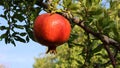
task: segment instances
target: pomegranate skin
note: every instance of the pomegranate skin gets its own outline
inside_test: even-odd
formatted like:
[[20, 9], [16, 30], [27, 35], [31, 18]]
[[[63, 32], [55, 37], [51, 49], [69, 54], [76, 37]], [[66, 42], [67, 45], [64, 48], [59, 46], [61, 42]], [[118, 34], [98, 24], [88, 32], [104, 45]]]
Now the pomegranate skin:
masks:
[[53, 50], [52, 53], [56, 48], [56, 47], [62, 44], [68, 40], [70, 35], [71, 27], [69, 21], [67, 19], [60, 15], [55, 13], [54, 14], [48, 13], [44, 13], [46, 14], [42, 14], [40, 15], [35, 19], [34, 26], [33, 30], [34, 36], [38, 43], [39, 42], [41, 44], [46, 45], [44, 46], [48, 46], [48, 50], [47, 52], [51, 51], [49, 50]]

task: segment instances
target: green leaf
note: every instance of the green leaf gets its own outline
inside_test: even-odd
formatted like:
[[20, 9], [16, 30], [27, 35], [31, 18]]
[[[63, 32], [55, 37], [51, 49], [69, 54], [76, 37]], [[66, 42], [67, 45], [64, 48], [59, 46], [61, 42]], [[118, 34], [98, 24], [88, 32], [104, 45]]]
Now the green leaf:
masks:
[[5, 34], [7, 33], [3, 34], [0, 36], [0, 40], [5, 39], [3, 38], [7, 38], [7, 34]]
[[90, 12], [89, 10], [89, 14], [91, 15], [95, 15], [98, 16], [103, 13], [103, 9], [101, 8], [96, 8], [98, 9], [92, 8]]
[[11, 40], [11, 43], [15, 46], [16, 46], [15, 42], [12, 38]]
[[68, 40], [72, 41], [76, 39], [77, 37], [78, 39], [78, 34], [71, 34], [70, 39]]
[[29, 41], [29, 36], [27, 36], [26, 38], [27, 44]]
[[15, 32], [13, 33], [12, 34], [13, 38], [14, 36], [19, 35], [19, 32]]
[[19, 20], [21, 22], [26, 19], [25, 18], [22, 14], [15, 13], [13, 16], [13, 18], [15, 18]]
[[89, 7], [92, 5], [92, 0], [86, 0], [86, 6]]
[[103, 45], [99, 45], [94, 49], [92, 51], [93, 54], [98, 52], [101, 51], [102, 47], [103, 49]]
[[8, 42], [8, 37], [6, 37], [5, 40], [5, 44], [9, 43]]
[[23, 29], [25, 28], [21, 25], [14, 24], [14, 27], [21, 29]]
[[69, 6], [68, 7], [69, 10], [76, 10], [80, 9], [80, 4], [78, 3], [74, 3]]
[[69, 7], [72, 3], [72, 1], [70, 0], [63, 0], [63, 7], [68, 8], [68, 5]]
[[22, 38], [18, 36], [16, 36], [13, 38], [17, 41], [19, 41], [25, 43], [27, 42]]
[[0, 30], [4, 30], [8, 28], [9, 27], [4, 26], [0, 26]]
[[34, 41], [35, 41], [32, 29], [29, 28], [29, 26], [25, 26], [26, 32], [27, 32], [29, 37]]
[[2, 15], [1, 13], [0, 17], [2, 17], [7, 20], [7, 16], [6, 15]]
[[25, 33], [20, 33], [21, 36], [24, 36], [28, 33], [23, 32]]
[[33, 32], [34, 31], [30, 30], [28, 32], [29, 37], [34, 41], [35, 40], [34, 37]]

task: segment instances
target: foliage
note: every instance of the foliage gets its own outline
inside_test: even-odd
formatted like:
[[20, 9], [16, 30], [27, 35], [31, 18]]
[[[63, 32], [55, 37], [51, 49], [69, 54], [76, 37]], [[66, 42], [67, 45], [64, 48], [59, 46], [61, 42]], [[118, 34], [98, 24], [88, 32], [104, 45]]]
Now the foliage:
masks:
[[[46, 68], [46, 66], [48, 66], [52, 68], [77, 68], [81, 67], [85, 68], [96, 68], [107, 67], [112, 68], [112, 66], [115, 68], [115, 67], [119, 68], [120, 66], [120, 54], [119, 56], [120, 46], [120, 1], [118, 0], [47, 0], [43, 2], [43, 0], [31, 0], [27, 1], [23, 0], [18, 1], [16, 0], [1, 0], [0, 2], [0, 6], [4, 6], [4, 14], [1, 14], [0, 17], [4, 18], [8, 22], [8, 26], [2, 25], [0, 25], [0, 32], [4, 31], [6, 32], [0, 35], [0, 40], [4, 39], [6, 44], [11, 43], [15, 45], [15, 41], [19, 41], [24, 43], [29, 42], [29, 38], [30, 39], [34, 40], [32, 32], [33, 24], [33, 22], [36, 17], [39, 13], [43, 11], [55, 13], [54, 12], [61, 14], [67, 18], [68, 18], [71, 23], [72, 28], [71, 35], [71, 36], [68, 42], [62, 46], [58, 48], [58, 54], [54, 56], [49, 56], [42, 58], [38, 58], [36, 59], [36, 63], [34, 64], [34, 68]], [[83, 21], [82, 23], [79, 21]], [[21, 30], [21, 32], [19, 31], [17, 30]]]
[[7, 20], [7, 22], [8, 26], [2, 25], [0, 25], [0, 29], [1, 31], [5, 31], [5, 33], [4, 33], [0, 36], [0, 40], [6, 39], [5, 40], [5, 42], [6, 44], [11, 43], [15, 45], [16, 47], [15, 41], [19, 41], [24, 43], [29, 42], [29, 40], [30, 38], [34, 40], [32, 33], [33, 22], [35, 17], [38, 15], [41, 10], [41, 7], [36, 5], [35, 7], [36, 0], [32, 1], [33, 0], [29, 1], [25, 1], [23, 0], [22, 2], [18, 0], [19, 1], [9, 0], [3, 0], [0, 2], [0, 6], [3, 6], [4, 7], [3, 12], [4, 10], [4, 14], [1, 14], [0, 17], [5, 18], [3, 19]]
[[[112, 68], [112, 66], [110, 62], [106, 51], [101, 44], [102, 43], [99, 39], [99, 41], [95, 40], [92, 40], [88, 42], [88, 40], [85, 34], [84, 33], [84, 32], [80, 27], [76, 25], [73, 29], [72, 32], [70, 40], [71, 41], [73, 42], [66, 43], [62, 45], [57, 48], [57, 54], [55, 55], [48, 54], [43, 57], [35, 58], [35, 62], [36, 61], [33, 66], [35, 68], [45, 68], [47, 65], [47, 68], [97, 68], [95, 67], [99, 68], [103, 68], [105, 67]], [[119, 57], [120, 55], [118, 55], [117, 58], [118, 62], [117, 66], [119, 67], [120, 61], [119, 62]]]

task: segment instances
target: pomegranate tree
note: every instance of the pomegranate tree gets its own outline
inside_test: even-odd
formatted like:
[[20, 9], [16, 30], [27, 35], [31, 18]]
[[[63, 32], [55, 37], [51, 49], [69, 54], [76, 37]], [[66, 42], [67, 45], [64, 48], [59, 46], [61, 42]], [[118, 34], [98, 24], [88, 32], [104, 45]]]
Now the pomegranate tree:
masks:
[[39, 43], [44, 45], [48, 47], [48, 49], [47, 54], [48, 52], [52, 53], [56, 53], [56, 47], [64, 43], [69, 39], [71, 28], [70, 24], [68, 20], [62, 16], [56, 13], [46, 13], [39, 15], [35, 20], [34, 25], [34, 29], [33, 27], [34, 32], [34, 36], [37, 42], [39, 42]]

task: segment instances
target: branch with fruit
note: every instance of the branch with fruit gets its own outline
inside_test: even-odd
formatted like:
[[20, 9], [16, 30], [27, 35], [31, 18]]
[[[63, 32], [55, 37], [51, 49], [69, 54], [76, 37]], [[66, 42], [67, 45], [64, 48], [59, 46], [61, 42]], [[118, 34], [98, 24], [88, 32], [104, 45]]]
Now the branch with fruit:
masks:
[[[84, 25], [85, 20], [80, 20], [72, 16], [73, 17], [69, 16], [71, 17], [68, 17], [68, 14], [63, 12], [64, 13], [61, 12], [57, 12], [60, 14], [67, 18], [67, 19], [72, 20], [72, 22], [76, 23], [76, 24], [82, 28], [88, 33], [89, 33], [98, 38], [105, 44], [112, 45], [118, 49], [120, 52], [120, 43], [119, 43], [113, 39], [108, 37], [109, 36], [103, 35], [103, 34], [92, 31], [91, 29]], [[39, 1], [41, 2], [37, 2], [37, 5], [41, 6], [45, 9], [48, 9], [49, 8], [47, 4], [42, 2], [44, 1], [42, 0]], [[48, 1], [49, 1], [50, 0], [48, 0]]]
[[[60, 14], [67, 18], [67, 19], [72, 21], [73, 22], [77, 25], [81, 27], [83, 30], [84, 28], [84, 31], [88, 33], [101, 40], [105, 49], [106, 50], [108, 54], [112, 64], [114, 68], [115, 68], [116, 64], [115, 57], [116, 53], [114, 56], [113, 54], [110, 50], [110, 46], [109, 48], [110, 45], [116, 48], [118, 53], [119, 50], [120, 52], [120, 43], [113, 39], [109, 37], [108, 36], [101, 33], [95, 32], [91, 30], [93, 29], [91, 29], [83, 23], [87, 22], [84, 20], [80, 20], [76, 18], [73, 16], [69, 16], [68, 13], [60, 12], [57, 13]], [[40, 0], [40, 2], [37, 2], [37, 4], [45, 9], [49, 9], [48, 4], [47, 3], [43, 3], [43, 0]], [[46, 1], [47, 2], [50, 0]], [[51, 11], [52, 11], [52, 10], [51, 9]], [[71, 13], [71, 15], [72, 15], [72, 14]]]

